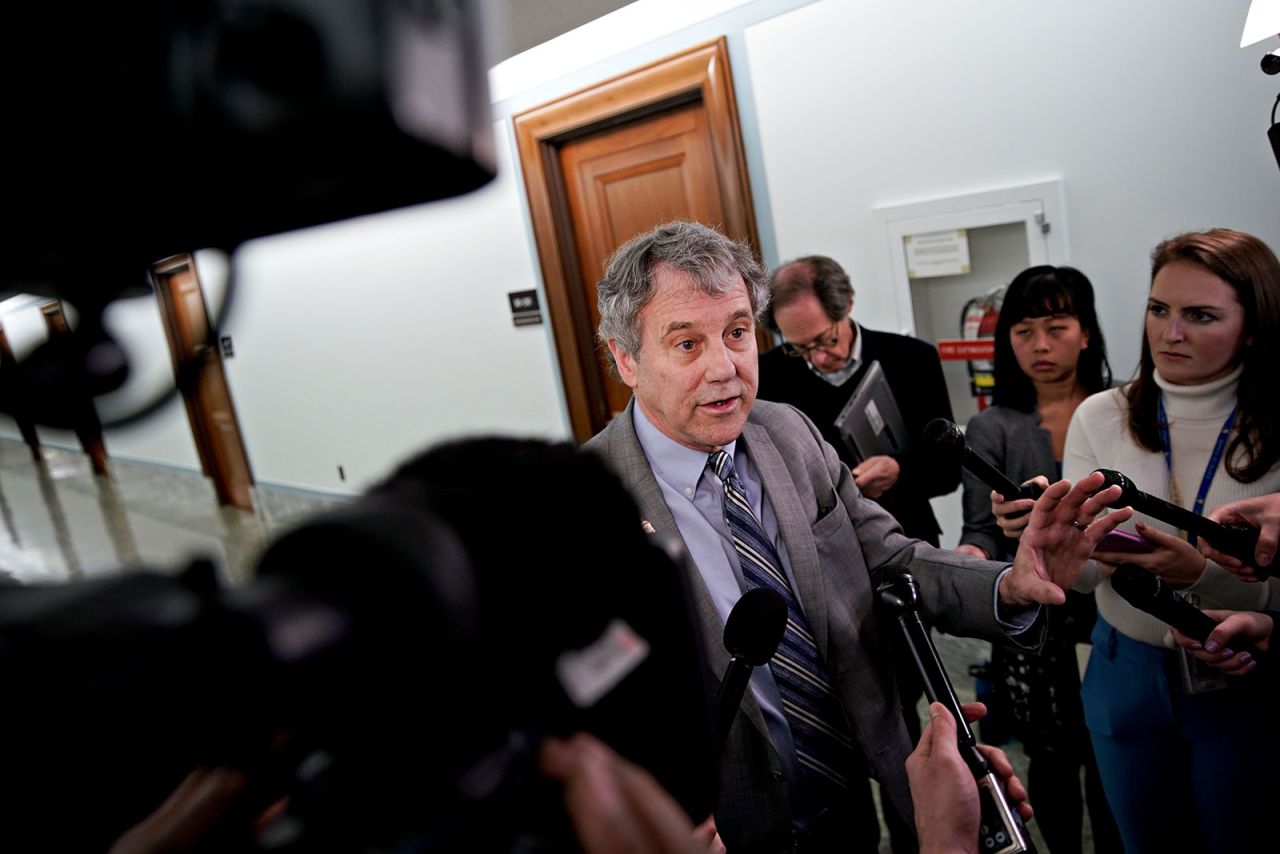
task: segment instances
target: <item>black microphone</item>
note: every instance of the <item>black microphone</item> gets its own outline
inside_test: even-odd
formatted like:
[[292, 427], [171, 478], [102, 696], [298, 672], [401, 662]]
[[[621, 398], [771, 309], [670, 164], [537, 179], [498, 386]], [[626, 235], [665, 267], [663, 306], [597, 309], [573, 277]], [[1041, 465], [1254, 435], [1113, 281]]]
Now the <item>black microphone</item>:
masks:
[[[1130, 605], [1151, 615], [1189, 637], [1203, 643], [1217, 625], [1216, 621], [1175, 593], [1163, 580], [1141, 567], [1131, 564], [1120, 564], [1111, 577], [1112, 587]], [[1268, 657], [1242, 638], [1236, 638], [1229, 647], [1238, 653], [1248, 652], [1255, 661], [1261, 662]]]
[[[1021, 485], [1015, 483], [969, 446], [959, 426], [943, 418], [937, 418], [927, 424], [922, 434], [925, 441], [944, 453], [953, 457], [958, 456], [962, 465], [1008, 501], [1023, 499], [1037, 499], [1044, 491], [1042, 487], [1032, 482]], [[1017, 518], [1030, 511], [1011, 514], [1009, 518]]]
[[981, 811], [978, 850], [995, 854], [1022, 854], [1036, 850], [1020, 816], [1009, 801], [1003, 785], [977, 746], [976, 738], [965, 720], [959, 701], [919, 613], [920, 599], [918, 584], [909, 572], [899, 571], [889, 576], [877, 586], [878, 603], [894, 616], [919, 671], [928, 701], [942, 703], [955, 718], [960, 752], [978, 784]]
[[1258, 529], [1244, 524], [1223, 525], [1205, 517], [1140, 491], [1127, 476], [1115, 470], [1097, 469], [1104, 477], [1104, 489], [1114, 485], [1121, 487], [1121, 497], [1113, 506], [1117, 507], [1130, 506], [1136, 511], [1201, 537], [1223, 552], [1237, 558], [1253, 568], [1257, 577], [1264, 578], [1270, 576], [1270, 569], [1256, 565], [1255, 551], [1260, 533]]
[[1192, 639], [1203, 642], [1217, 625], [1214, 620], [1179, 596], [1156, 575], [1134, 564], [1120, 564], [1111, 577], [1112, 588], [1130, 605], [1153, 616]]
[[715, 742], [717, 759], [722, 756], [730, 727], [740, 705], [754, 667], [766, 664], [774, 655], [785, 631], [787, 616], [787, 605], [781, 595], [769, 588], [757, 587], [746, 592], [733, 607], [726, 621], [723, 640], [731, 658], [722, 680], [716, 702]]
[[945, 419], [937, 418], [928, 423], [923, 432], [924, 440], [943, 452], [958, 457], [962, 465], [1007, 500], [1037, 499], [1044, 490], [1037, 484], [1031, 483], [1020, 485], [1015, 483], [983, 457], [972, 450], [958, 425]]

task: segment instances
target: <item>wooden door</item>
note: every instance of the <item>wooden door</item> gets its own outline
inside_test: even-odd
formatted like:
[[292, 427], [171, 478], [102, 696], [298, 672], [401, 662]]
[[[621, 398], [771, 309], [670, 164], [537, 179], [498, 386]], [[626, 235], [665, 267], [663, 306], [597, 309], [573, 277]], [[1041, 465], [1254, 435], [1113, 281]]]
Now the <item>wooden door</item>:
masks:
[[602, 347], [594, 341], [598, 320], [595, 286], [611, 253], [627, 239], [662, 222], [678, 218], [695, 219], [755, 248], [759, 247], [724, 38], [722, 38], [515, 116], [514, 121], [541, 267], [574, 436], [582, 442], [603, 428], [629, 399], [631, 391], [611, 377]]
[[[714, 155], [710, 144], [705, 106], [699, 101], [566, 143], [558, 150], [577, 251], [578, 279], [582, 299], [590, 313], [592, 330], [599, 326], [595, 287], [611, 254], [627, 239], [660, 223], [683, 217], [718, 226], [724, 222], [723, 204], [716, 183]], [[608, 401], [610, 418], [623, 410], [630, 397], [630, 389], [611, 375], [604, 359], [595, 360]]]
[[[95, 475], [108, 475], [107, 454], [102, 429], [92, 397], [80, 386], [59, 389], [60, 400], [59, 405], [90, 461]], [[40, 307], [50, 339], [71, 334], [71, 328], [66, 317], [61, 300], [52, 300], [44, 303]]]
[[[19, 395], [10, 401], [10, 412], [32, 454], [33, 460], [43, 462], [41, 446], [34, 420], [29, 411], [28, 402]], [[0, 326], [0, 368], [7, 372], [16, 370], [17, 362], [4, 329]], [[7, 513], [7, 504], [2, 505]]]
[[212, 479], [220, 504], [252, 510], [251, 488], [254, 483], [218, 348], [213, 340], [212, 328], [192, 256], [184, 253], [153, 265], [151, 276], [169, 341], [175, 372], [186, 406], [203, 472]]

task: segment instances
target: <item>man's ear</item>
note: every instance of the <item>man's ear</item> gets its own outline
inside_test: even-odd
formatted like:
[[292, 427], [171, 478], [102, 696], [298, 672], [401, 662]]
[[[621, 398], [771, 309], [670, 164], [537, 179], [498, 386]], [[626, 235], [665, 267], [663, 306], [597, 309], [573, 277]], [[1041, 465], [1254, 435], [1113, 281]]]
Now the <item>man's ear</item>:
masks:
[[619, 346], [616, 339], [608, 339], [607, 344], [614, 359], [618, 374], [623, 383], [634, 390], [636, 384], [636, 367], [634, 358]]

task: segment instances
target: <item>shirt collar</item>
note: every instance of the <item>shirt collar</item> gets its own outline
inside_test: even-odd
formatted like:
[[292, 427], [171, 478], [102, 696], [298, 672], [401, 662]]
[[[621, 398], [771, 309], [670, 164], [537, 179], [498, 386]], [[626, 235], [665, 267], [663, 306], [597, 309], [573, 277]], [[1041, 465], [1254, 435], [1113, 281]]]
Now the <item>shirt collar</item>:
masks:
[[[645, 415], [637, 401], [632, 407], [633, 422], [638, 440], [655, 474], [683, 494], [691, 496], [696, 489], [708, 462], [709, 453], [686, 447], [662, 433]], [[722, 447], [733, 460], [736, 447], [736, 439]]]

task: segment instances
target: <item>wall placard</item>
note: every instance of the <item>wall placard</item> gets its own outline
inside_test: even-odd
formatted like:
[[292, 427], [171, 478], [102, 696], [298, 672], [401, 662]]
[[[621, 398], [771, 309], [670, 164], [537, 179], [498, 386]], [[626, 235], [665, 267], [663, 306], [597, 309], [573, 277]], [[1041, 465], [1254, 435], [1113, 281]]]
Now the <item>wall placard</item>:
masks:
[[909, 277], [913, 279], [948, 276], [965, 275], [971, 271], [967, 232], [964, 228], [903, 236], [903, 241]]

